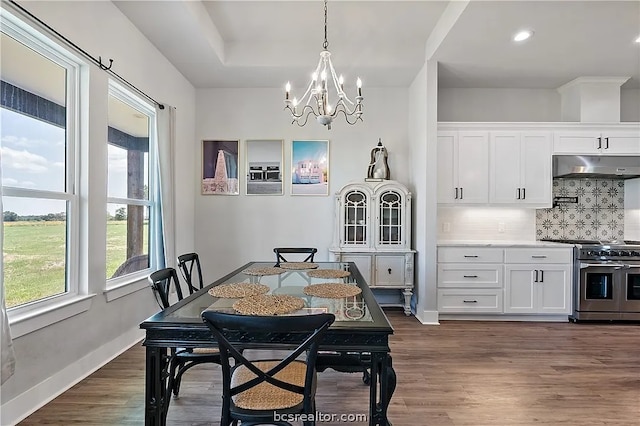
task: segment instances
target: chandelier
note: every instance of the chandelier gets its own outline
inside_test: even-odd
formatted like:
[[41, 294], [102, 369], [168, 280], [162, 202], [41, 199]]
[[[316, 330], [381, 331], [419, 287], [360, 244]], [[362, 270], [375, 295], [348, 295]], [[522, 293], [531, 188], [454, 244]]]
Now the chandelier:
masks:
[[[349, 124], [354, 125], [358, 120], [362, 121], [362, 84], [360, 78], [357, 79], [357, 93], [354, 103], [344, 92], [344, 80], [342, 74], [338, 77], [331, 61], [331, 54], [328, 49], [327, 32], [327, 0], [324, 0], [324, 38], [323, 49], [320, 53], [320, 60], [311, 77], [311, 81], [300, 101], [296, 98], [291, 99], [291, 84], [287, 82], [285, 90], [285, 109], [289, 110], [293, 119], [291, 124], [295, 123], [302, 127], [306, 124], [310, 115], [314, 115], [319, 123], [326, 126], [330, 131], [332, 122], [341, 112]], [[330, 96], [330, 86], [332, 95]]]

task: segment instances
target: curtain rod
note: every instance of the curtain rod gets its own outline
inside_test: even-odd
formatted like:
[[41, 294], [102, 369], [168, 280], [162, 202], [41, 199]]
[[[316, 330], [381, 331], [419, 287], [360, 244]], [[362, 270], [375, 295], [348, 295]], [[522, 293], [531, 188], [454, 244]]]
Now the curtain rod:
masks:
[[47, 29], [89, 59], [102, 70], [117, 78], [121, 82], [134, 89], [140, 94], [150, 100], [162, 110], [165, 106], [128, 81], [111, 69], [113, 63], [113, 59], [109, 59], [109, 65], [107, 66], [103, 63], [100, 55], [97, 59], [46, 23], [19, 4], [13, 0], [8, 0], [12, 5]]

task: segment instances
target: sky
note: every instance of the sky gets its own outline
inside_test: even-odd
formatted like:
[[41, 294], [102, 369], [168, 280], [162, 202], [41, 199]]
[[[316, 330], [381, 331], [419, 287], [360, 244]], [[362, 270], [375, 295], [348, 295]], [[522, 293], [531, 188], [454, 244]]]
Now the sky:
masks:
[[[44, 122], [0, 107], [0, 155], [2, 167], [2, 182], [3, 186], [52, 191], [63, 191], [65, 182], [65, 130]], [[3, 211], [12, 211], [20, 215], [40, 215], [66, 211], [65, 201], [55, 200], [30, 199], [4, 196], [3, 201]], [[126, 197], [126, 169], [126, 150], [109, 145], [109, 196]], [[109, 211], [113, 214], [118, 206], [109, 206]]]

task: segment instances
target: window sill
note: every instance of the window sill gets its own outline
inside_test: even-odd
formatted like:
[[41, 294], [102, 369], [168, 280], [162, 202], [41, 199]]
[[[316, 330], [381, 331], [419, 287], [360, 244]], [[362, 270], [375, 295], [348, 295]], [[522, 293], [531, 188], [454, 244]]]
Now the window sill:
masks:
[[107, 302], [109, 302], [149, 287], [148, 281], [149, 269], [134, 274], [128, 275], [125, 280], [113, 280], [108, 282], [109, 286], [103, 293], [105, 296]]
[[38, 309], [31, 310], [27, 312], [13, 314], [9, 311], [8, 314], [11, 330], [12, 338], [17, 338], [79, 314], [88, 311], [91, 306], [92, 300], [95, 294], [79, 295], [69, 299], [53, 304], [49, 304]]

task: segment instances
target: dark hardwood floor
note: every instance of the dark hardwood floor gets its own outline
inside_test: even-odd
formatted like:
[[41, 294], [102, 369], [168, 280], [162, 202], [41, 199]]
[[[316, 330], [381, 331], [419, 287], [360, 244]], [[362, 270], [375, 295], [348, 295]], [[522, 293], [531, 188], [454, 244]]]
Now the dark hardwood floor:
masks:
[[[613, 425], [640, 425], [640, 326], [624, 324], [595, 324], [445, 321], [439, 326], [426, 326], [394, 309], [386, 311], [396, 331], [392, 338], [392, 356], [398, 379], [398, 385], [389, 410], [389, 417], [394, 426], [409, 425], [466, 425], [470, 426], [555, 425]], [[144, 347], [137, 345], [23, 421], [21, 425], [66, 425], [71, 424], [96, 425], [143, 425], [144, 389]], [[197, 366], [184, 376], [180, 397], [172, 400], [168, 416], [169, 425], [210, 425], [219, 423], [219, 371], [217, 366]], [[318, 411], [325, 413], [367, 413], [368, 389], [362, 382], [360, 374], [344, 374], [330, 370], [320, 374], [317, 401]]]

